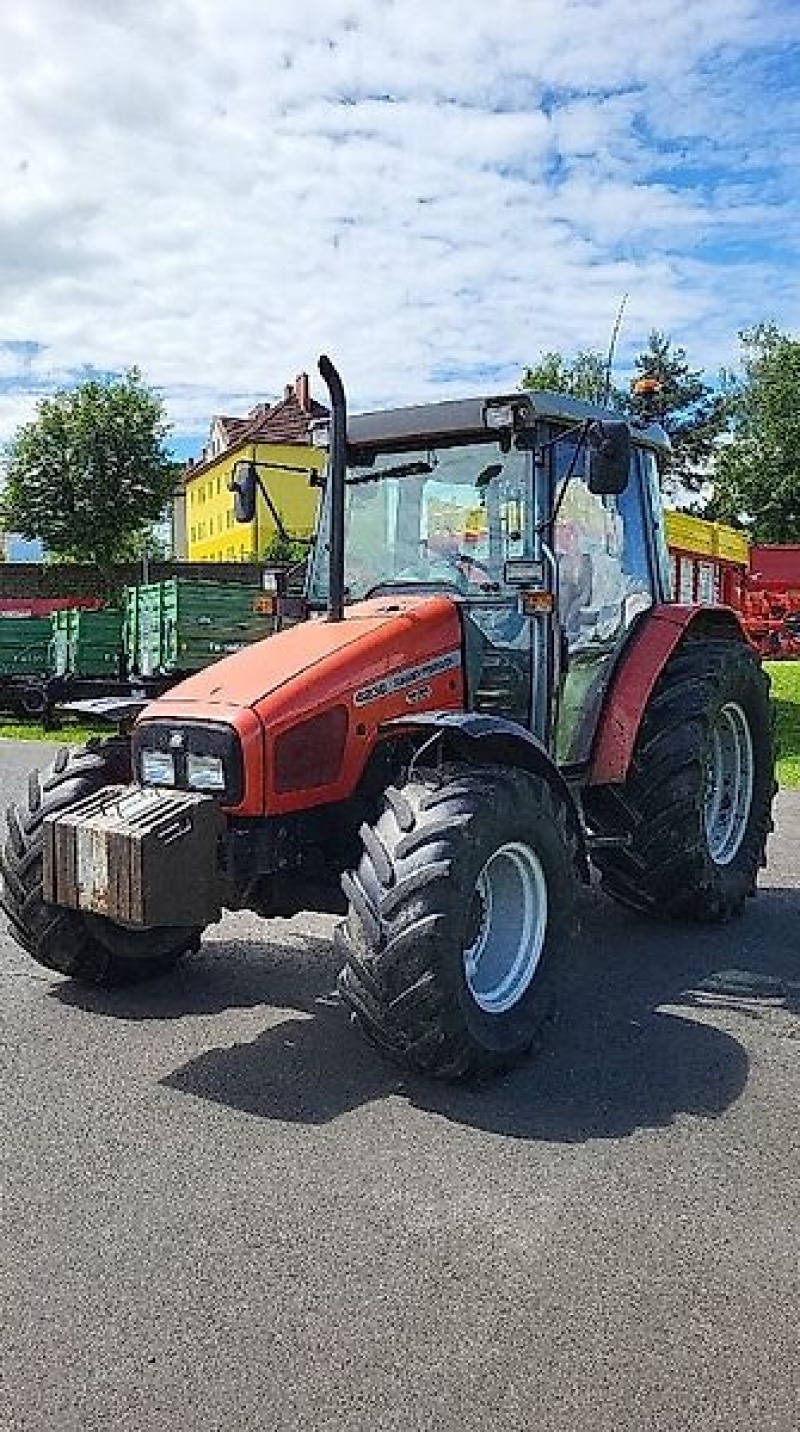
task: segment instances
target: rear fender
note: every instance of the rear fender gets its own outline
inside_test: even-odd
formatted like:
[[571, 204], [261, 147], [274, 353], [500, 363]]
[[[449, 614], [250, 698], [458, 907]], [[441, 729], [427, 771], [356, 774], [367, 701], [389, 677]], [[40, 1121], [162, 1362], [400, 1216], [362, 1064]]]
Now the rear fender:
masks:
[[747, 636], [736, 612], [726, 607], [700, 607], [672, 604], [654, 607], [641, 621], [617, 665], [598, 721], [590, 768], [589, 785], [623, 783], [627, 774], [641, 722], [650, 696], [663, 669], [681, 642], [698, 636], [727, 638], [747, 642]]
[[422, 736], [421, 751], [430, 743], [432, 753], [439, 737], [441, 753], [447, 758], [474, 764], [496, 764], [528, 770], [544, 779], [564, 802], [576, 847], [578, 869], [582, 878], [588, 882], [589, 870], [585, 833], [579, 806], [570, 788], [543, 743], [534, 735], [513, 721], [487, 714], [453, 711], [436, 711], [419, 714], [411, 720], [404, 718], [382, 724], [381, 731], [384, 736], [395, 730], [397, 734]]

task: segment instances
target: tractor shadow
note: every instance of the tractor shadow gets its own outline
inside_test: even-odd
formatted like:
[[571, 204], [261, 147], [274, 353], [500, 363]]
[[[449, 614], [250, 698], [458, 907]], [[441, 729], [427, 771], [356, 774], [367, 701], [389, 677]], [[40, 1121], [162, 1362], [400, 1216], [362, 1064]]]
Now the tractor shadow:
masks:
[[[500, 1080], [473, 1087], [438, 1085], [390, 1067], [363, 1043], [329, 991], [335, 963], [331, 952], [303, 976], [296, 970], [293, 988], [282, 987], [282, 999], [298, 1013], [265, 1029], [254, 1041], [206, 1051], [163, 1080], [168, 1087], [267, 1119], [320, 1125], [371, 1102], [397, 1096], [453, 1122], [519, 1139], [570, 1142], [628, 1136], [638, 1129], [667, 1126], [679, 1115], [718, 1117], [740, 1096], [747, 1080], [749, 1061], [745, 1045], [720, 1025], [753, 1020], [800, 1017], [800, 979], [793, 938], [800, 922], [800, 891], [764, 890], [742, 920], [728, 927], [653, 927], [591, 893], [585, 897], [583, 938], [575, 960], [559, 981], [557, 1017], [546, 1031], [539, 1056]], [[277, 1002], [271, 974], [264, 972], [272, 1004]], [[292, 984], [284, 968], [280, 985]]]
[[[333, 996], [340, 963], [333, 950], [330, 921], [319, 919], [320, 933], [312, 937], [299, 933], [299, 921], [256, 922], [250, 916], [248, 934], [239, 936], [236, 916], [206, 933], [199, 951], [186, 957], [175, 968], [144, 983], [104, 989], [61, 980], [51, 986], [50, 995], [63, 1004], [109, 1018], [130, 1021], [165, 1020], [216, 1014], [226, 1011], [266, 1006], [312, 1012], [318, 1002]], [[253, 923], [260, 923], [265, 937], [256, 941], [252, 935]]]
[[311, 938], [294, 921], [263, 924], [266, 940], [254, 941], [251, 926], [227, 922], [209, 935], [198, 955], [152, 984], [113, 991], [90, 990], [66, 981], [55, 984], [50, 993], [61, 1002], [120, 1020], [160, 1020], [264, 1006], [270, 1022], [255, 1040], [209, 1049], [189, 1060], [163, 1081], [167, 1087], [266, 1119], [322, 1125], [362, 1106], [395, 1095], [451, 1121], [520, 1139], [567, 1142], [624, 1137], [641, 1128], [667, 1126], [679, 1115], [718, 1117], [738, 1098], [746, 1084], [749, 1062], [745, 1045], [722, 1025], [732, 1024], [745, 1037], [751, 1021], [800, 1018], [800, 967], [795, 936], [800, 924], [800, 890], [765, 888], [741, 919], [725, 927], [657, 926], [622, 910], [593, 891], [583, 897], [583, 934], [575, 957], [558, 981], [556, 1015], [545, 1031], [538, 1055], [504, 1078], [474, 1086], [436, 1084], [389, 1065], [359, 1037], [334, 993], [338, 961], [332, 946], [330, 921], [318, 920]]

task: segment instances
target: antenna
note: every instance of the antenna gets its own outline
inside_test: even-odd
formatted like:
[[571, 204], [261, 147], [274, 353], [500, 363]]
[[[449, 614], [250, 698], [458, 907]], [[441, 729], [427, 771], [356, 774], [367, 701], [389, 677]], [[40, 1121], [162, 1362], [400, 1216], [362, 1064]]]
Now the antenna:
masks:
[[620, 303], [612, 330], [606, 363], [604, 392], [603, 397], [603, 406], [608, 405], [610, 395], [612, 370], [616, 346], [624, 312], [629, 294], [624, 293]]

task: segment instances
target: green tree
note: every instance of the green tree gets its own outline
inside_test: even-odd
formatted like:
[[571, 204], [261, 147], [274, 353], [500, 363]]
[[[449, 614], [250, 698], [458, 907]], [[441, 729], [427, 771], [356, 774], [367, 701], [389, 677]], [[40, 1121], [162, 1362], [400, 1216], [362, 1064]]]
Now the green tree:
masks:
[[713, 494], [709, 510], [711, 516], [746, 528], [757, 543], [799, 542], [800, 536], [800, 340], [780, 332], [774, 323], [762, 323], [740, 335], [742, 346], [742, 377], [729, 379], [729, 400], [732, 416], [732, 441], [719, 447], [715, 465]]
[[626, 408], [635, 418], [659, 422], [671, 438], [672, 452], [667, 471], [671, 484], [697, 493], [710, 478], [716, 446], [729, 421], [728, 395], [707, 382], [701, 370], [690, 369], [684, 347], [673, 346], [672, 339], [654, 330], [649, 336], [648, 345], [634, 360], [635, 376]]
[[271, 535], [264, 546], [260, 554], [261, 560], [276, 566], [298, 564], [305, 561], [309, 554], [309, 544], [300, 539], [274, 531]]
[[[523, 388], [559, 392], [596, 403], [605, 403], [607, 368], [607, 359], [598, 352], [590, 350], [580, 350], [572, 360], [567, 360], [557, 351], [549, 351], [542, 353], [536, 365], [526, 368], [522, 381]], [[620, 406], [622, 399], [618, 391], [614, 388], [609, 395], [608, 401], [611, 406]]]
[[[536, 365], [525, 370], [521, 386], [561, 392], [620, 410], [641, 421], [657, 421], [664, 427], [672, 443], [672, 455], [664, 471], [676, 501], [681, 502], [685, 491], [696, 492], [709, 480], [715, 446], [728, 421], [728, 401], [725, 389], [718, 391], [705, 381], [702, 371], [690, 369], [684, 348], [673, 346], [671, 339], [655, 331], [650, 334], [647, 347], [634, 359], [635, 376], [629, 392], [608, 381], [608, 358], [596, 351], [582, 350], [570, 361], [554, 350], [543, 353]], [[641, 379], [650, 380], [637, 389], [634, 385]]]
[[90, 380], [71, 390], [62, 390], [38, 404], [35, 418], [17, 431], [6, 452], [6, 485], [2, 501], [2, 520], [6, 528], [29, 538], [39, 538], [56, 558], [91, 562], [108, 575], [114, 563], [141, 549], [142, 539], [152, 523], [158, 520], [177, 486], [178, 470], [165, 445], [169, 431], [161, 401], [145, 384], [136, 368], [110, 382]]

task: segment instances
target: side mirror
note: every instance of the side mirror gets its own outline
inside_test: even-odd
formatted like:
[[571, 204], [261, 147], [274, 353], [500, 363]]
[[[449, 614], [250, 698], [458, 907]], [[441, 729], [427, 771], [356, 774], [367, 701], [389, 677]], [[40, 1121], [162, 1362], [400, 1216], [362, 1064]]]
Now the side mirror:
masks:
[[619, 495], [626, 489], [629, 478], [631, 440], [629, 426], [625, 421], [599, 420], [590, 425], [587, 438], [588, 466], [587, 480], [590, 492], [596, 495]]
[[249, 523], [253, 521], [256, 509], [257, 469], [253, 462], [237, 462], [234, 467], [232, 475], [228, 485], [229, 489], [234, 495], [234, 513], [237, 523]]

